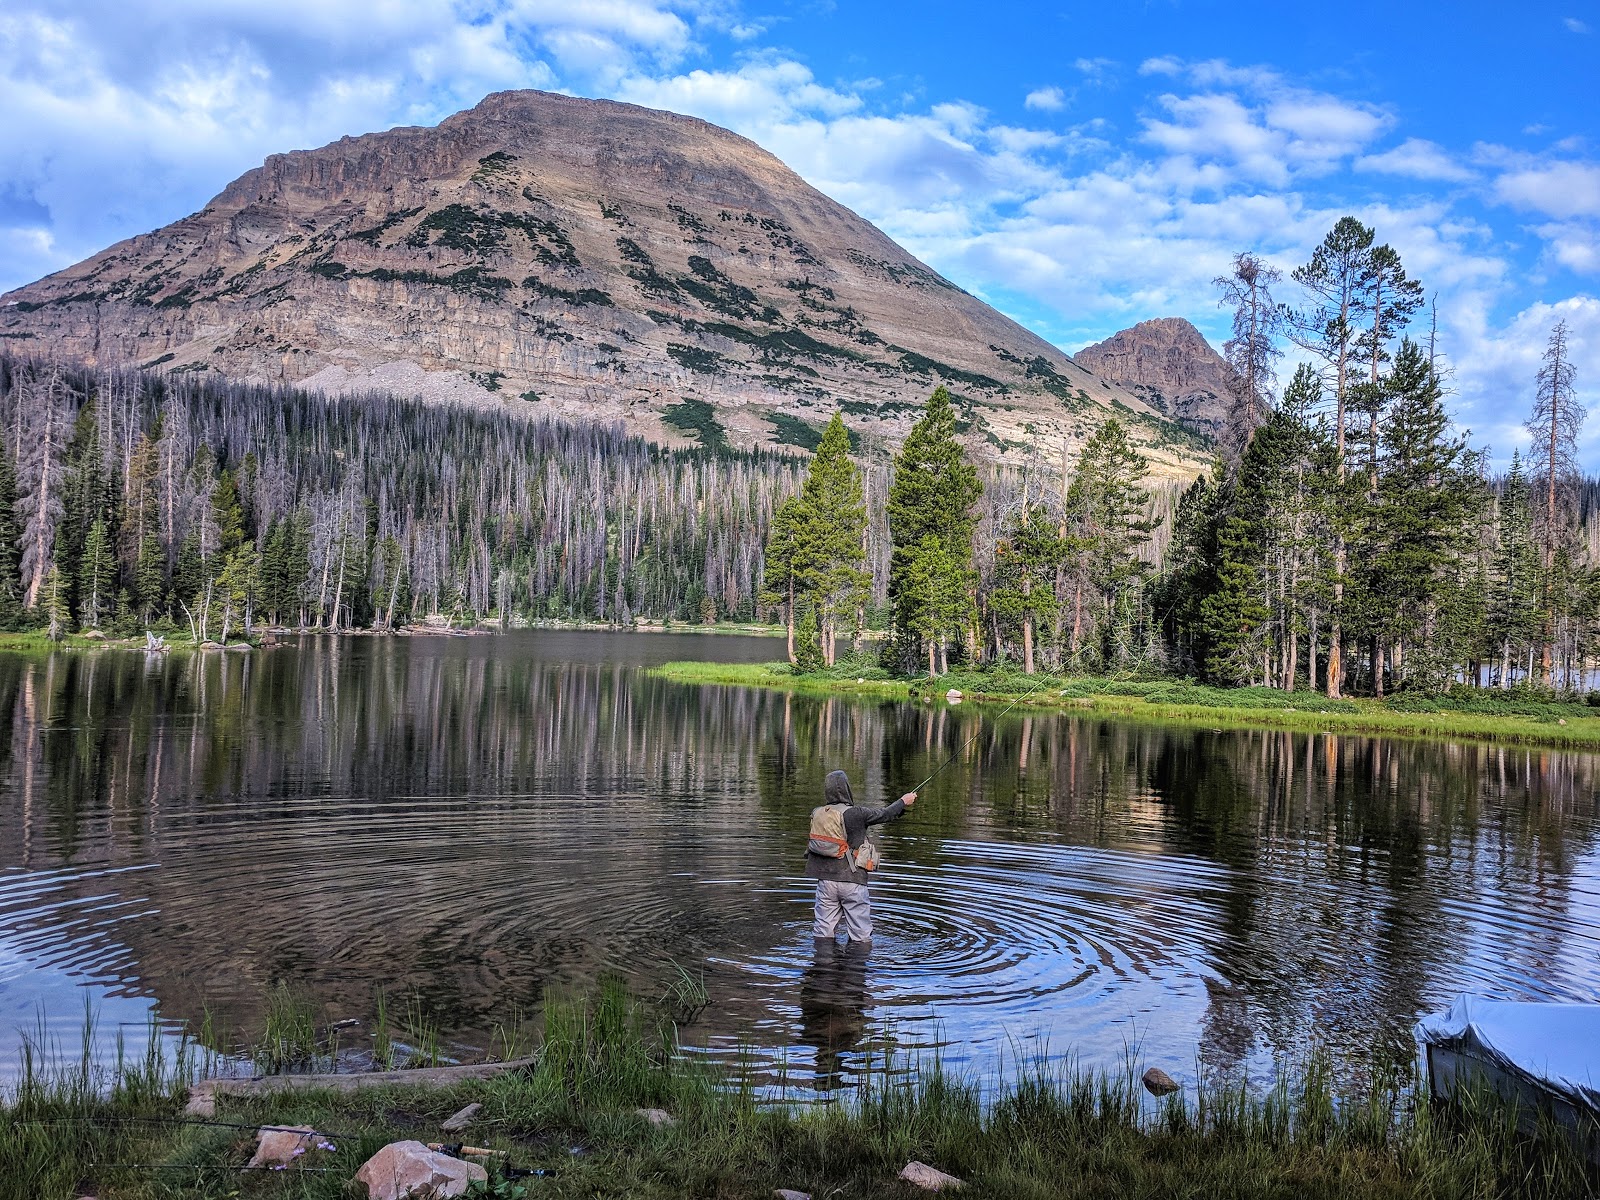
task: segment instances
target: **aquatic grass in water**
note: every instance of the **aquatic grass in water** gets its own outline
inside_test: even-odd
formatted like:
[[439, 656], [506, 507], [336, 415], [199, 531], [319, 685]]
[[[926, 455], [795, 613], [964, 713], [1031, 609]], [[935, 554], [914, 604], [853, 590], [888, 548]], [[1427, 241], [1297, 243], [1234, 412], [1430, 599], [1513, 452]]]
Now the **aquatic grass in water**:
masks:
[[270, 991], [262, 1038], [251, 1051], [251, 1059], [261, 1074], [278, 1074], [297, 1068], [304, 1069], [313, 1067], [326, 1056], [317, 1032], [318, 1005], [281, 982]]

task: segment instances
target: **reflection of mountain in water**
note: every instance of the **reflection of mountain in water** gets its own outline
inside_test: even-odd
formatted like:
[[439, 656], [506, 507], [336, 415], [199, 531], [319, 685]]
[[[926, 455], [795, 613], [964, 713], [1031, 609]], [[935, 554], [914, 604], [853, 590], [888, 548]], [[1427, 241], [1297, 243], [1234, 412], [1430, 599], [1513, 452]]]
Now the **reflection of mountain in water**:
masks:
[[[1402, 1036], [1415, 1013], [1466, 989], [1515, 996], [1590, 997], [1600, 983], [1595, 756], [1275, 733], [1186, 731], [1062, 716], [1007, 717], [929, 790], [911, 817], [881, 832], [888, 864], [875, 889], [880, 931], [859, 999], [812, 958], [799, 848], [826, 769], [845, 764], [869, 802], [896, 794], [969, 739], [982, 711], [673, 685], [639, 672], [640, 656], [669, 657], [668, 639], [516, 634], [503, 639], [309, 639], [298, 648], [211, 656], [0, 656], [0, 914], [30, 949], [0, 980], [0, 1012], [29, 1006], [51, 986], [32, 961], [159, 999], [166, 1016], [196, 1019], [207, 1004], [235, 1029], [251, 1025], [270, 986], [285, 981], [325, 1001], [331, 1016], [370, 1015], [376, 989], [413, 993], [469, 1044], [553, 985], [585, 986], [610, 969], [651, 994], [681, 965], [705, 965], [714, 1007], [694, 1034], [720, 1045], [794, 1046], [823, 1078], [845, 1072], [857, 1020], [887, 1023], [902, 1046], [943, 1044], [950, 1062], [990, 1066], [1015, 1038], [1047, 1032], [1050, 1050], [1113, 1064], [1130, 1041], [1177, 1074], [1191, 1069], [1197, 1047], [1216, 1066], [1257, 1065], [1316, 1036], [1349, 1061]], [[768, 658], [773, 644], [697, 638], [688, 652]]]

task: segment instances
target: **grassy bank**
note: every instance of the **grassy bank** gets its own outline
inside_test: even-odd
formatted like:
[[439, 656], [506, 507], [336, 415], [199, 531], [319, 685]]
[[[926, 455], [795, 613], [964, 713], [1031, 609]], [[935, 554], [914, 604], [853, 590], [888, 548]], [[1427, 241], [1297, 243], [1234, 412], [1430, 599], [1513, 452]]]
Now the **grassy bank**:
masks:
[[823, 671], [797, 674], [785, 663], [751, 664], [673, 662], [652, 669], [655, 674], [680, 682], [773, 687], [802, 692], [874, 696], [889, 699], [941, 699], [954, 687], [967, 701], [1009, 703], [1020, 698], [1019, 707], [1092, 713], [1126, 719], [1209, 728], [1254, 728], [1443, 739], [1571, 749], [1600, 749], [1600, 710], [1583, 703], [1502, 698], [1484, 695], [1330, 700], [1321, 694], [1261, 688], [1220, 689], [1179, 681], [1122, 681], [1098, 678], [1024, 674], [1011, 670], [955, 671], [936, 680], [892, 678], [881, 668], [862, 660]]
[[[88, 1070], [27, 1079], [0, 1111], [0, 1179], [44, 1200], [90, 1194], [104, 1200], [216, 1196], [343, 1198], [360, 1163], [391, 1140], [453, 1141], [438, 1129], [444, 1118], [471, 1101], [484, 1105], [469, 1142], [503, 1151], [505, 1166], [544, 1173], [490, 1181], [499, 1196], [677, 1197], [766, 1198], [779, 1186], [834, 1198], [918, 1196], [895, 1176], [909, 1159], [927, 1162], [969, 1181], [963, 1195], [982, 1197], [1562, 1197], [1584, 1195], [1581, 1164], [1565, 1141], [1515, 1136], [1513, 1113], [1484, 1102], [1450, 1114], [1413, 1102], [1401, 1076], [1360, 1095], [1338, 1095], [1317, 1062], [1267, 1093], [1225, 1085], [1149, 1104], [1132, 1076], [1024, 1068], [1013, 1085], [989, 1097], [932, 1064], [917, 1072], [879, 1075], [848, 1102], [804, 1107], [764, 1101], [725, 1072], [671, 1053], [672, 1033], [614, 987], [593, 1001], [550, 1004], [536, 1066], [526, 1072], [444, 1090], [385, 1088], [342, 1094], [302, 1092], [223, 1102], [209, 1125], [181, 1117], [181, 1079], [153, 1058], [120, 1072], [103, 1093]], [[258, 1124], [313, 1126], [333, 1148], [313, 1151], [282, 1172], [243, 1172]], [[658, 1129], [639, 1114], [641, 1106], [665, 1109], [674, 1121]]]

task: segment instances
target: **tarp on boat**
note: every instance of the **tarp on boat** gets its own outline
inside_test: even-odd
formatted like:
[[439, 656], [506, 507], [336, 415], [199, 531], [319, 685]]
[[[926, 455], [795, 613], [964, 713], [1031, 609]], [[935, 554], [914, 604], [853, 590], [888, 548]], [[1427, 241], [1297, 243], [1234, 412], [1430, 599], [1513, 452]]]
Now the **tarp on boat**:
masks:
[[1414, 1028], [1423, 1046], [1436, 1046], [1489, 1062], [1513, 1076], [1522, 1076], [1579, 1107], [1600, 1115], [1600, 1004], [1501, 1001], [1462, 995], [1448, 1011], [1425, 1016]]

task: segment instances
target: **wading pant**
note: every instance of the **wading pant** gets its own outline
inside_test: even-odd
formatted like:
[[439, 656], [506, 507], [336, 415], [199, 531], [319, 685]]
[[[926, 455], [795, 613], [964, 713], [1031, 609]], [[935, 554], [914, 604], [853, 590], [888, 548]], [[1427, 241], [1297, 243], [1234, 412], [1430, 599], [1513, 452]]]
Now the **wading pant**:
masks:
[[870, 941], [872, 932], [868, 885], [828, 880], [819, 880], [817, 886], [813, 935], [819, 939], [832, 939], [842, 918], [849, 939], [853, 943]]

